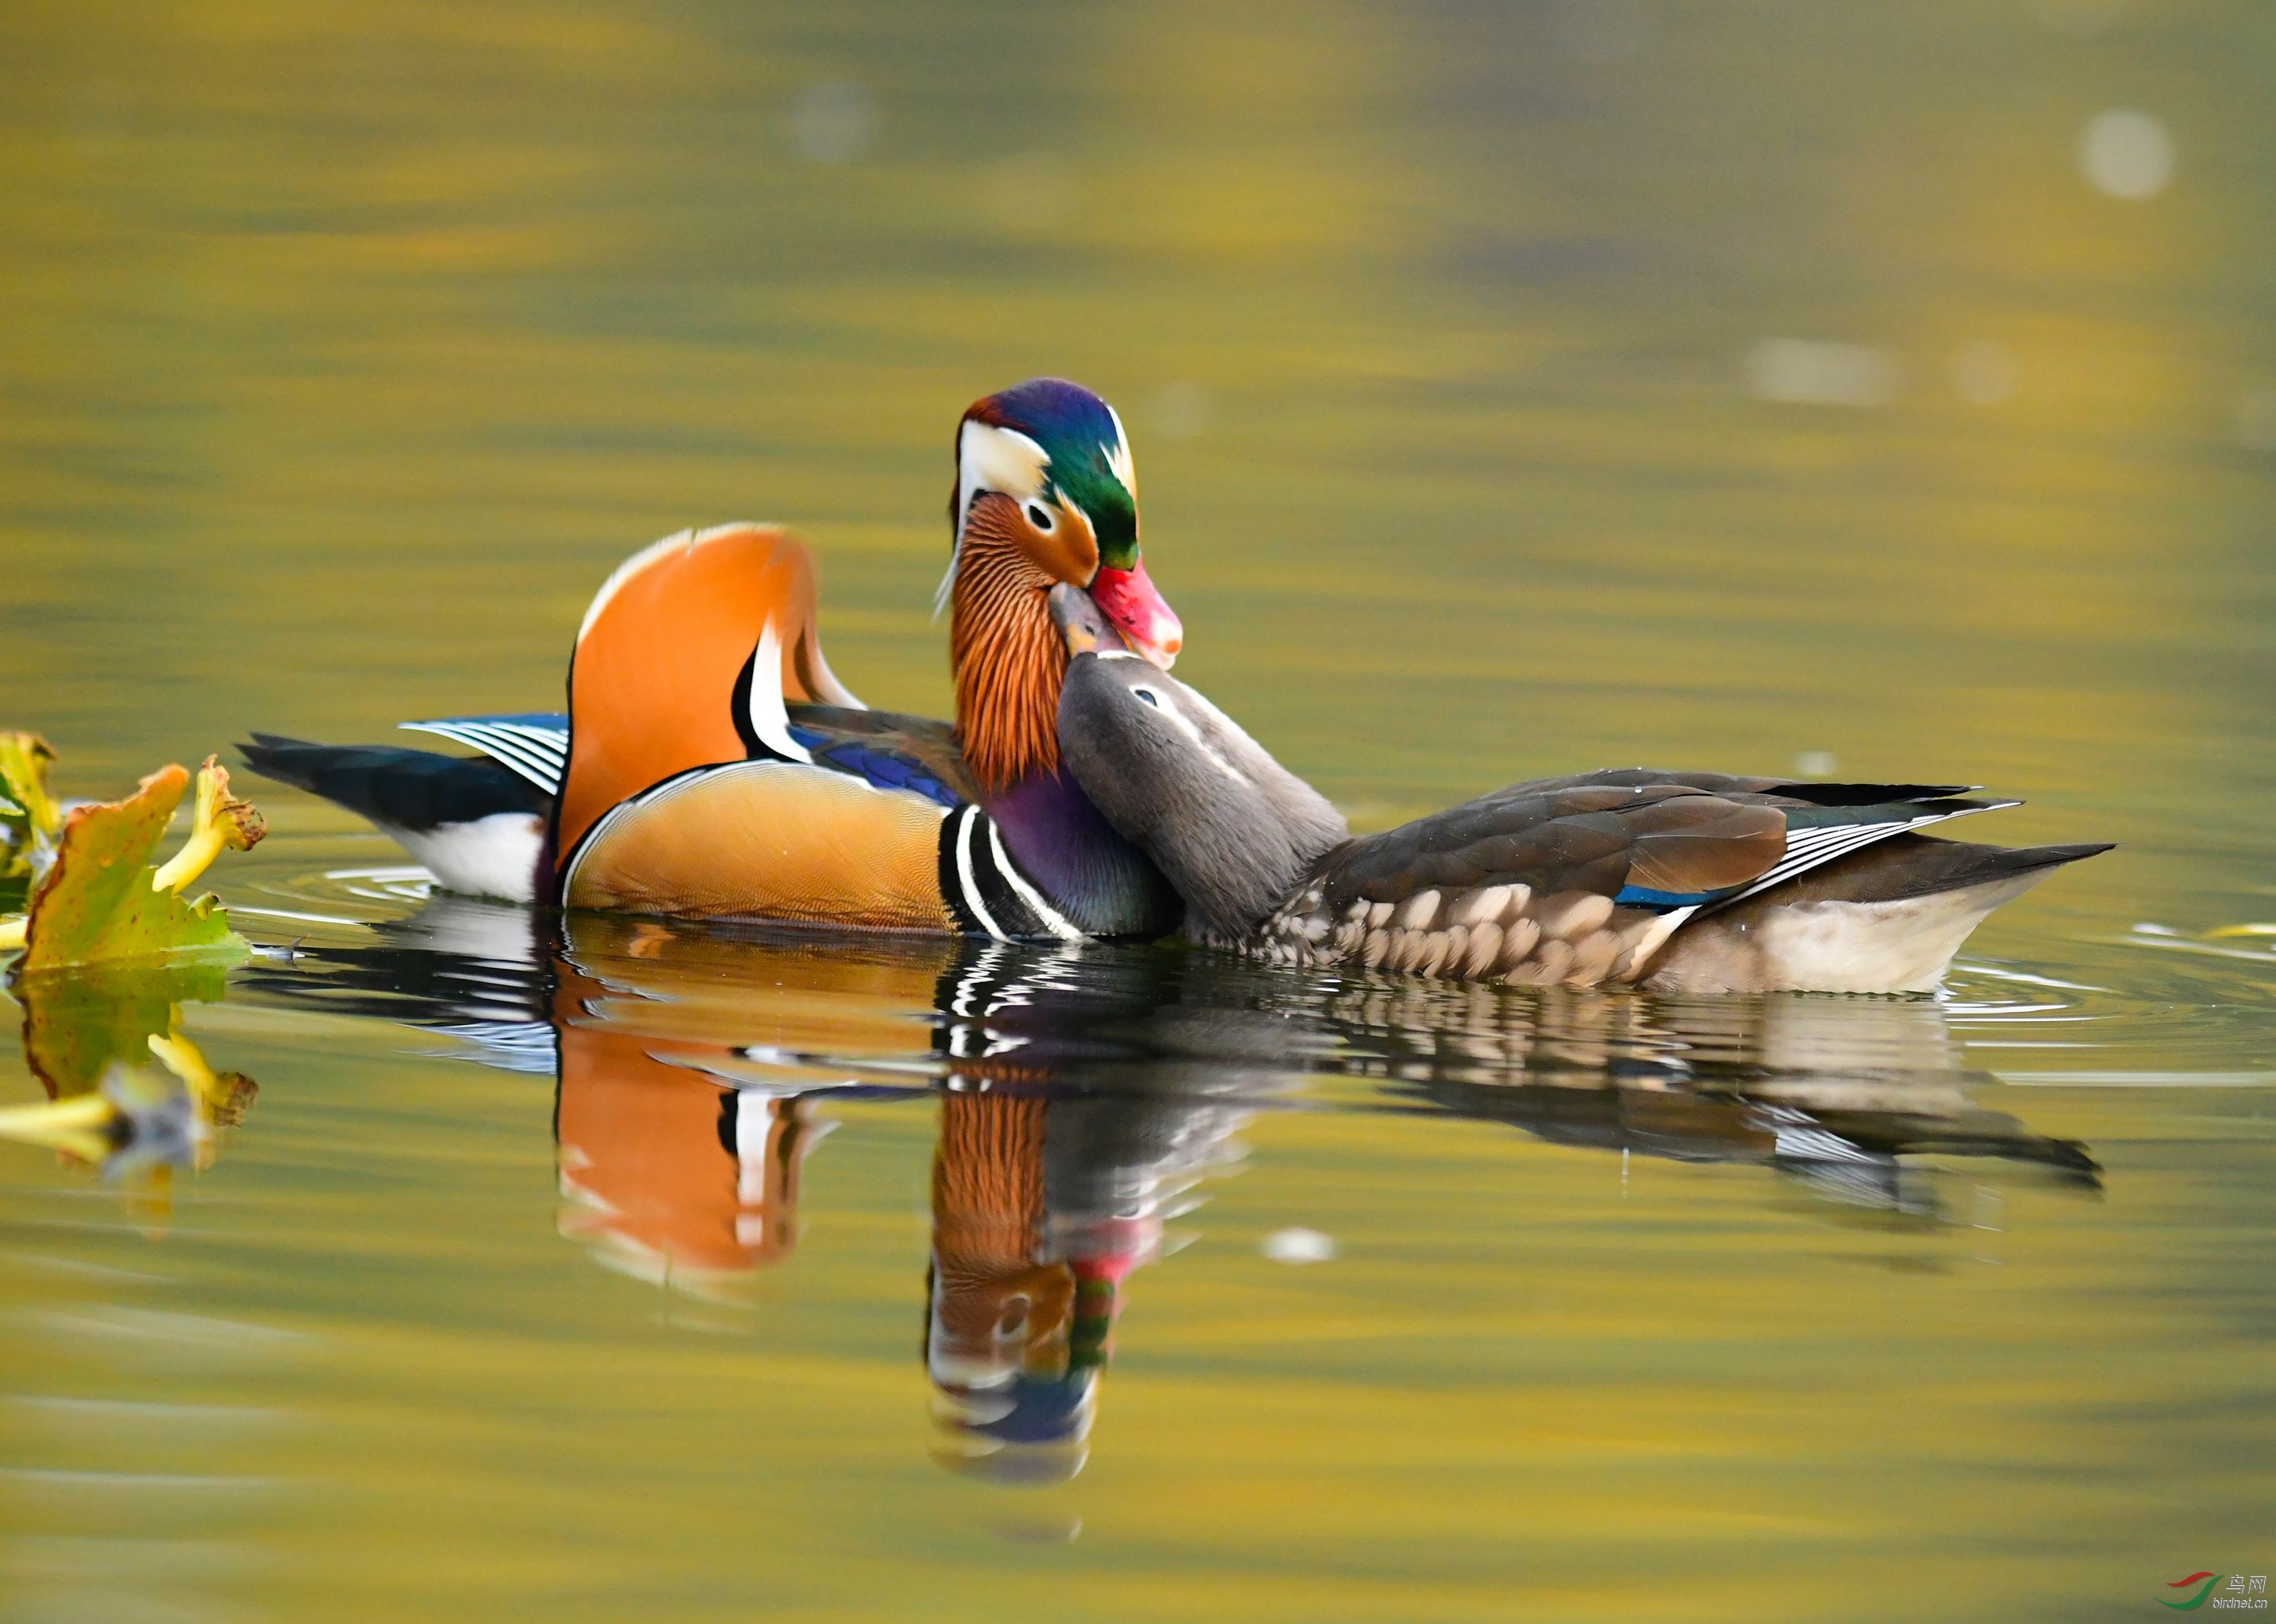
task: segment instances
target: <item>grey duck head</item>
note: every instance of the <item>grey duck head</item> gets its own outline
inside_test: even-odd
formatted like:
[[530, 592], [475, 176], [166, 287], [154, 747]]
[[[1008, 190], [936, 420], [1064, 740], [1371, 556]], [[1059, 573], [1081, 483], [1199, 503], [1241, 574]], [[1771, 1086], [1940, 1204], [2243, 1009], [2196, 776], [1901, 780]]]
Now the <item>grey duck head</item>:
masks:
[[1187, 903], [1187, 935], [1227, 945], [1244, 940], [1290, 895], [1317, 857], [1348, 837], [1344, 817], [1310, 786], [1288, 771], [1204, 697], [1127, 648], [1084, 593], [1064, 586], [1050, 593], [1051, 612], [1071, 653], [1058, 712], [1058, 744], [1066, 767], [1111, 827], [1153, 858]]

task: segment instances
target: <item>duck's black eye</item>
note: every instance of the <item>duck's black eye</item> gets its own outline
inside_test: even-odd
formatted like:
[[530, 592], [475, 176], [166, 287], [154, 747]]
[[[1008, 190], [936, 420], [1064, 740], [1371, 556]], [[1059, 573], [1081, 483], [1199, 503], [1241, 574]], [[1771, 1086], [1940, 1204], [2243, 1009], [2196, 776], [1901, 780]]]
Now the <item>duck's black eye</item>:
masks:
[[1049, 534], [1054, 527], [1051, 514], [1040, 504], [1031, 503], [1026, 507], [1026, 514], [1032, 525], [1038, 530]]
[[1132, 691], [1135, 698], [1149, 706], [1158, 709], [1160, 706], [1159, 699], [1153, 691], [1143, 688], [1135, 688]]

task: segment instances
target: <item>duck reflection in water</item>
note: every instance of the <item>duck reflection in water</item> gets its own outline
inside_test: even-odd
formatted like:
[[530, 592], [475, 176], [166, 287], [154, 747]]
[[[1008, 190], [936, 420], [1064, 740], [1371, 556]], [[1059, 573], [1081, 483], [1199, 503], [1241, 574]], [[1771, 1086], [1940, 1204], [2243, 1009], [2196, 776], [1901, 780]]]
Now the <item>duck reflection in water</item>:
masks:
[[1328, 999], [1325, 1012], [1349, 1045], [1355, 1073], [1380, 1079], [1391, 1097], [1473, 1118], [1509, 1122], [1545, 1141], [1681, 1161], [1761, 1165], [1795, 1179], [1818, 1198], [1908, 1220], [1938, 1221], [1941, 1178], [1929, 1157], [1991, 1158], [2034, 1167], [2071, 1188], [2098, 1189], [2099, 1167], [2083, 1144], [2036, 1133], [2008, 1114], [1978, 1106], [1967, 1091], [1997, 1081], [1963, 1068], [1945, 1008], [1930, 1000], [1792, 994], [1752, 998], [1647, 999], [1593, 990], [1551, 989], [1527, 999], [1394, 977]]
[[1210, 1172], [1239, 1159], [1238, 1129], [1290, 1086], [1290, 1076], [1254, 1063], [1286, 1045], [1286, 1019], [1241, 1006], [1212, 1009], [1187, 1005], [1178, 957], [1134, 953], [1107, 963], [989, 948], [966, 952], [942, 980], [937, 1045], [946, 1064], [931, 1188], [933, 1228], [924, 1351], [941, 1429], [935, 1456], [951, 1469], [1007, 1482], [1051, 1481], [1080, 1469], [1127, 1278], [1165, 1251], [1165, 1224], [1190, 1208], [1190, 1192]]
[[[921, 1099], [931, 1078], [929, 1026], [911, 1013], [929, 1010], [938, 966], [932, 953], [889, 944], [840, 952], [740, 940], [731, 932], [693, 933], [596, 917], [575, 918], [554, 948], [543, 1027], [553, 1038], [561, 1234], [590, 1246], [604, 1265], [716, 1303], [747, 1302], [760, 1272], [790, 1258], [798, 1242], [800, 1184], [807, 1156], [837, 1124], [825, 1103], [832, 1098]], [[524, 1028], [461, 1024], [449, 1031], [478, 1048], [525, 1046]]]
[[1048, 1170], [1052, 1102], [1038, 1095], [959, 1091], [945, 1098], [932, 1182], [933, 1226], [924, 1356], [945, 1435], [937, 1457], [955, 1467], [1050, 1478], [1072, 1473], [1090, 1424], [1122, 1280], [1150, 1248], [1135, 1224], [1067, 1246], [1052, 1245]]
[[[546, 923], [522, 912], [443, 899], [382, 931], [384, 948], [303, 951], [290, 968], [254, 972], [262, 994], [392, 1016], [449, 1039], [468, 1059], [555, 1076], [562, 1231], [611, 1267], [710, 1301], [745, 1299], [761, 1272], [793, 1256], [806, 1162], [845, 1099], [938, 1101], [922, 1348], [944, 1465], [1005, 1481], [1051, 1480], [1080, 1468], [1131, 1273], [1171, 1250], [1168, 1226], [1195, 1202], [1197, 1184], [1241, 1155], [1235, 1136], [1262, 1112], [1301, 1108], [1432, 1114], [1504, 1123], [1555, 1143], [1688, 1161], [1755, 1165], [1791, 1179], [1819, 1211], [1872, 1213], [1900, 1225], [1940, 1223], [1937, 1160], [1984, 1157], [2090, 1190], [2098, 1173], [2083, 1146], [2044, 1136], [1970, 1097], [1993, 1080], [1962, 1069], [1944, 1008], [1933, 1001], [1798, 996], [1704, 999], [1452, 985], [1369, 973], [1302, 974], [1176, 948], [1038, 949], [931, 939], [803, 937], [775, 928], [688, 927], [592, 917]], [[1300, 1093], [1309, 1076], [1350, 1079], [1331, 1102]]]
[[794, 1084], [721, 1080], [705, 1063], [714, 1045], [632, 1030], [612, 1023], [607, 1011], [618, 995], [564, 956], [553, 999], [559, 1037], [556, 1131], [563, 1235], [593, 1246], [597, 1259], [625, 1273], [700, 1295], [734, 1301], [755, 1270], [783, 1261], [795, 1246], [798, 1184], [803, 1159], [832, 1124], [817, 1117], [812, 1096]]

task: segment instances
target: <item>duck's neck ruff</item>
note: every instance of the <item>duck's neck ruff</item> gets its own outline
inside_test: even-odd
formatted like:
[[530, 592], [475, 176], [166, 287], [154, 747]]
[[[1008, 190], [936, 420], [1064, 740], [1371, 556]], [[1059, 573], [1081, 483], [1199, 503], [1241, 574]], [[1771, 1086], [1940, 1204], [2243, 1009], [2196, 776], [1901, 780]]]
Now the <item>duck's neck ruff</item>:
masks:
[[1046, 1101], [1039, 1097], [990, 1093], [950, 1092], [944, 1097], [932, 1188], [936, 1250], [940, 1262], [952, 1270], [1027, 1264], [1045, 1211], [1043, 1167]]
[[965, 759], [982, 787], [998, 791], [1037, 773], [1058, 768], [1057, 709], [1067, 660], [1065, 644], [1051, 624], [1045, 596], [1054, 581], [1022, 552], [987, 504], [978, 505], [964, 533], [952, 596], [951, 653], [955, 678], [957, 726]]

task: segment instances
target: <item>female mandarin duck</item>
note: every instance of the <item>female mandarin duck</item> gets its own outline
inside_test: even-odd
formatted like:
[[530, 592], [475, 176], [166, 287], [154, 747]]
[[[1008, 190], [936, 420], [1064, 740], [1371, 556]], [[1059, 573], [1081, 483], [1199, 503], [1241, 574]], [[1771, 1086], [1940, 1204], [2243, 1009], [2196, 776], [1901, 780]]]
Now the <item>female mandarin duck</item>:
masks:
[[408, 724], [483, 750], [485, 760], [390, 748], [317, 746], [258, 734], [244, 752], [254, 768], [349, 806], [398, 839], [449, 888], [567, 906], [656, 914], [778, 918], [837, 926], [957, 932], [1007, 939], [1156, 936], [1175, 927], [1181, 904], [1152, 863], [1108, 826], [1058, 765], [1058, 692], [1067, 656], [1045, 601], [1054, 585], [1081, 592], [1124, 640], [1167, 668], [1182, 634], [1141, 562], [1133, 459], [1117, 414], [1094, 393], [1059, 380], [1036, 380], [979, 401], [957, 429], [952, 558], [945, 581], [956, 694], [956, 724], [868, 710], [835, 678], [820, 650], [813, 570], [803, 546], [785, 532], [746, 524], [668, 537], [627, 561], [596, 595], [571, 653], [567, 717], [531, 714]]
[[1620, 982], [1668, 992], [1923, 992], [1933, 990], [1961, 944], [1986, 915], [2060, 865], [2110, 849], [2103, 844], [2006, 849], [1921, 835], [1923, 827], [2018, 803], [1965, 799], [1966, 787], [1809, 782], [1637, 768], [1521, 783], [1382, 834], [1350, 838], [1341, 815], [1202, 696], [1126, 649], [1089, 600], [1055, 589], [1049, 604], [1074, 657], [1063, 678], [1058, 730], [1066, 767], [1111, 824], [1153, 857], [1186, 901], [1185, 933], [1195, 940], [1293, 963], [1363, 965], [1454, 979], [1586, 986]]

